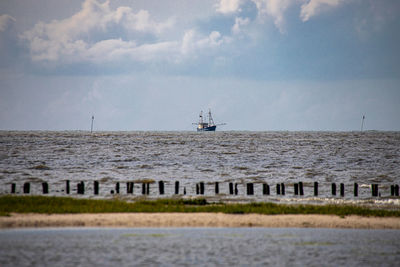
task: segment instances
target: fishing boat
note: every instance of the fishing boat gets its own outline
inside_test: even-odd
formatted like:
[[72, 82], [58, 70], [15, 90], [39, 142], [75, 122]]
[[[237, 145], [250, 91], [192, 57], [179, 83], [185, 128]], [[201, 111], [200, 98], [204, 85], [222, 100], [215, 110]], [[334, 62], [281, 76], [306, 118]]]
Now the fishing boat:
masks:
[[217, 126], [220, 125], [225, 125], [225, 123], [217, 124], [215, 124], [213, 119], [212, 117], [211, 110], [209, 110], [208, 115], [208, 122], [205, 122], [203, 117], [203, 113], [201, 110], [199, 117], [199, 122], [197, 123], [192, 123], [197, 125], [197, 130], [198, 132], [203, 131], [215, 131]]

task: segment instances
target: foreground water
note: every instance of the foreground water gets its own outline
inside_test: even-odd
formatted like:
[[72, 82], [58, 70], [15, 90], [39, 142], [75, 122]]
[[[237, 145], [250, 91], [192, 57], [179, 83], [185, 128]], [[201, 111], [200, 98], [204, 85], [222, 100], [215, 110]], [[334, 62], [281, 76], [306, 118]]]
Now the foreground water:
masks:
[[400, 230], [360, 230], [338, 229], [284, 229], [262, 228], [186, 228], [154, 229], [150, 228], [140, 229], [115, 229], [77, 228], [73, 229], [32, 229], [0, 230], [0, 266], [7, 266], [177, 266], [218, 266], [318, 266], [397, 266], [400, 259]]
[[[17, 183], [16, 193], [22, 193], [23, 182], [31, 182], [31, 194], [42, 194], [42, 182], [49, 182], [50, 195], [65, 195], [65, 180], [71, 180], [71, 195], [76, 195], [76, 182], [85, 181], [87, 194], [83, 197], [93, 197], [93, 181], [100, 181], [100, 193], [98, 197], [110, 197], [116, 182], [121, 182], [121, 192], [126, 193], [124, 182], [136, 181], [133, 196], [141, 195], [141, 181], [165, 181], [166, 197], [174, 195], [174, 181], [180, 181], [180, 195], [184, 188], [188, 196], [196, 194], [195, 184], [201, 181], [206, 183], [206, 196], [215, 196], [213, 182], [220, 182], [220, 197], [228, 196], [228, 182], [238, 183], [239, 193], [235, 198], [246, 198], [245, 185], [250, 182], [255, 183], [255, 194], [252, 199], [263, 200], [261, 183], [267, 183], [273, 186], [278, 183], [286, 183], [286, 197], [278, 197], [290, 201], [296, 201], [293, 197], [293, 184], [302, 180], [305, 187], [305, 197], [313, 197], [313, 182], [320, 182], [320, 198], [315, 201], [323, 201], [331, 197], [331, 183], [344, 183], [346, 192], [344, 199], [353, 199], [353, 185], [356, 181], [360, 186], [359, 199], [369, 199], [371, 195], [370, 184], [378, 183], [382, 197], [389, 196], [390, 184], [400, 184], [400, 132], [212, 132], [206, 133], [184, 132], [98, 132], [91, 134], [87, 132], [42, 132], [32, 131], [24, 132], [0, 131], [0, 194], [10, 193], [11, 183]], [[157, 185], [153, 184], [150, 189], [150, 196], [159, 196]]]

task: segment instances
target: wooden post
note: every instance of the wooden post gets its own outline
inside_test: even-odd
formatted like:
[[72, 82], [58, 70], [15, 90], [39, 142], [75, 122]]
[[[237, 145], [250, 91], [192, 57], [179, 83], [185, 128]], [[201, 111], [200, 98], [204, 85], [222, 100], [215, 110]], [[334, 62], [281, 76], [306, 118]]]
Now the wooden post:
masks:
[[28, 182], [24, 183], [23, 190], [24, 194], [29, 194], [30, 192], [30, 184], [31, 183]]
[[126, 183], [127, 185], [127, 194], [133, 194], [134, 183], [132, 182], [128, 182]]
[[281, 191], [280, 188], [280, 184], [277, 184], [276, 187], [276, 194], [279, 195], [280, 195]]
[[354, 197], [358, 197], [358, 183], [354, 183]]
[[219, 194], [219, 182], [215, 182], [215, 194]]
[[98, 195], [99, 193], [99, 182], [98, 181], [94, 181], [94, 195]]
[[70, 181], [68, 180], [66, 180], [66, 194], [70, 194]]
[[263, 195], [269, 195], [270, 193], [270, 189], [269, 185], [264, 183], [263, 186]]
[[146, 184], [144, 183], [142, 183], [142, 195], [145, 195], [146, 193]]
[[314, 182], [314, 196], [318, 196], [318, 182]]
[[285, 187], [284, 183], [281, 183], [281, 194], [284, 195], [285, 195]]
[[294, 186], [294, 195], [298, 195], [298, 183], [295, 183]]
[[16, 193], [16, 185], [17, 184], [13, 183], [11, 185], [11, 193], [14, 194]]
[[82, 180], [81, 182], [77, 184], [77, 194], [84, 194], [85, 189], [84, 188], [84, 183]]
[[332, 195], [335, 196], [336, 196], [336, 184], [334, 183], [332, 183], [331, 186]]
[[164, 182], [162, 181], [160, 181], [158, 182], [159, 186], [159, 194], [162, 195], [164, 194]]
[[175, 194], [179, 194], [179, 181], [176, 181], [175, 184]]
[[378, 184], [372, 184], [371, 186], [372, 192], [372, 196], [374, 197], [378, 197], [379, 193], [378, 190], [379, 192], [378, 188]]
[[233, 183], [229, 183], [229, 194], [232, 195], [234, 194], [234, 190]]
[[345, 191], [344, 188], [344, 184], [342, 183], [340, 183], [340, 196], [343, 197], [344, 197], [345, 192], [343, 191]]
[[42, 188], [43, 194], [48, 194], [49, 190], [48, 183], [47, 182], [43, 182], [42, 184]]
[[117, 181], [115, 190], [116, 194], [119, 194], [120, 192], [120, 183], [118, 182]]
[[302, 182], [299, 182], [299, 193], [301, 196], [304, 195], [303, 184]]
[[252, 183], [247, 183], [247, 195], [254, 195], [254, 184]]

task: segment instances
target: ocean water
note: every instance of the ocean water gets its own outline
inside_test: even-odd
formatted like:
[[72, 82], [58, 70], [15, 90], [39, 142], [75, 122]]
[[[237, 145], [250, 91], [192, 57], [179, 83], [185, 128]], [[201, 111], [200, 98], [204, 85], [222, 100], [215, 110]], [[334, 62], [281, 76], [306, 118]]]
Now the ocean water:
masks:
[[0, 266], [188, 266], [397, 266], [400, 261], [400, 230], [315, 229], [309, 229], [239, 228], [153, 228], [134, 229], [64, 228], [62, 229], [26, 229], [0, 230]]
[[[202, 132], [97, 132], [93, 133], [76, 131], [53, 132], [45, 131], [0, 131], [0, 194], [10, 194], [12, 182], [16, 184], [16, 193], [22, 194], [23, 183], [31, 182], [31, 194], [42, 194], [42, 182], [49, 183], [49, 195], [65, 195], [65, 180], [71, 180], [71, 195], [78, 197], [110, 198], [117, 182], [121, 183], [120, 194], [126, 196], [126, 182], [130, 181], [135, 182], [133, 198], [141, 196], [141, 184], [142, 180], [155, 181], [150, 186], [150, 198], [174, 196], [174, 181], [180, 181], [180, 195], [185, 189], [187, 197], [196, 196], [196, 183], [205, 182], [205, 197], [216, 200], [261, 201], [265, 200], [290, 202], [297, 201], [327, 202], [332, 201], [365, 201], [395, 205], [399, 205], [399, 198], [390, 198], [390, 185], [400, 183], [400, 132]], [[339, 183], [345, 184], [345, 197], [331, 196], [331, 183], [336, 183], [339, 196]], [[304, 185], [304, 196], [293, 196], [294, 184], [301, 181]], [[286, 188], [286, 196], [276, 196], [275, 187], [277, 183], [284, 183]], [[84, 196], [76, 195], [76, 184], [84, 180], [86, 189]], [[371, 187], [374, 183], [379, 184], [380, 198], [371, 198]], [[238, 183], [238, 195], [229, 195], [229, 182]], [[262, 183], [268, 183], [271, 187], [271, 196], [262, 195]], [[246, 196], [246, 183], [254, 183], [254, 196]], [[159, 196], [157, 181], [165, 181], [165, 195]], [[100, 192], [98, 196], [93, 195], [93, 181], [100, 181]], [[319, 198], [313, 198], [313, 184], [316, 180], [319, 184]], [[359, 183], [359, 196], [354, 199], [353, 192], [353, 183]], [[219, 182], [219, 195], [215, 195], [215, 182]]]

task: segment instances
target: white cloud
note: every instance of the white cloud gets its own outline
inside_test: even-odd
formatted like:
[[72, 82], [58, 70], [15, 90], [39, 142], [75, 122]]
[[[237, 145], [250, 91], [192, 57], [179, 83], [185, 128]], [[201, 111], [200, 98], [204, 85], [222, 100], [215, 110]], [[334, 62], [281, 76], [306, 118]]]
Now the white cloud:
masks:
[[259, 17], [261, 18], [267, 15], [273, 18], [275, 26], [282, 32], [286, 31], [285, 30], [285, 21], [284, 14], [285, 12], [290, 6], [291, 5], [296, 3], [296, 1], [290, 0], [252, 0], [256, 5], [259, 13]]
[[[172, 61], [175, 57], [175, 56], [179, 51], [179, 46], [178, 42], [172, 41], [168, 42], [160, 42], [142, 45], [131, 50], [126, 51], [131, 58], [135, 60], [144, 62], [152, 60], [161, 59]], [[116, 55], [124, 56], [124, 51], [115, 51]]]
[[[284, 32], [284, 25], [285, 23], [284, 14], [286, 10], [290, 5], [294, 4], [299, 0], [237, 0], [220, 0], [219, 4], [216, 7], [216, 11], [225, 14], [236, 13], [241, 11], [240, 6], [246, 2], [252, 2], [256, 5], [258, 13], [258, 18], [262, 21], [267, 17], [272, 17], [275, 25], [281, 32]], [[232, 29], [233, 32], [237, 32], [240, 26], [236, 20], [235, 24]]]
[[238, 12], [240, 11], [241, 0], [220, 0], [220, 1], [216, 6], [216, 10], [221, 13], [226, 14]]
[[12, 23], [16, 21], [17, 20], [13, 17], [9, 15], [5, 14], [4, 15], [0, 15], [0, 32], [2, 32], [6, 30], [11, 24]]
[[[96, 64], [109, 63], [119, 63], [118, 61], [146, 62], [153, 61], [180, 63], [189, 58], [207, 54], [217, 56], [214, 52], [223, 45], [236, 41], [243, 37], [242, 33], [246, 31], [250, 32], [246, 36], [253, 36], [255, 31], [262, 33], [258, 24], [254, 27], [251, 23], [262, 23], [272, 20], [281, 33], [285, 32], [286, 21], [285, 16], [289, 8], [293, 7], [297, 10], [301, 8], [301, 19], [305, 21], [327, 8], [338, 6], [344, 0], [219, 0], [215, 11], [224, 14], [229, 14], [235, 19], [231, 29], [231, 35], [222, 35], [220, 31], [203, 32], [196, 27], [196, 21], [190, 26], [191, 30], [184, 30], [182, 25], [174, 26], [175, 20], [167, 17], [162, 21], [156, 21], [147, 10], [134, 10], [128, 6], [111, 7], [110, 2], [98, 2], [101, 0], [85, 0], [80, 10], [68, 18], [47, 22], [39, 22], [19, 36], [28, 44], [32, 61], [48, 63], [52, 66], [78, 63], [92, 63]], [[242, 12], [242, 5], [248, 8], [249, 3], [257, 8], [257, 19], [245, 16]], [[5, 25], [5, 21], [10, 21], [14, 19], [7, 15], [2, 15], [0, 21], [0, 26]], [[209, 23], [219, 23], [211, 19]]]
[[62, 20], [55, 20], [49, 23], [39, 22], [30, 30], [23, 33], [20, 37], [28, 43], [32, 61], [59, 64], [90, 63], [97, 64], [127, 62], [139, 62], [164, 61], [174, 63], [182, 62], [187, 58], [196, 57], [200, 54], [218, 48], [225, 42], [229, 42], [229, 38], [223, 36], [217, 31], [213, 31], [207, 35], [193, 30], [189, 30], [180, 34], [174, 32], [175, 39], [168, 39], [168, 31], [175, 21], [171, 19], [161, 22], [157, 22], [151, 18], [150, 13], [145, 10], [135, 12], [129, 7], [118, 7], [114, 9], [110, 8], [109, 2], [100, 3], [96, 0], [86, 0], [82, 5], [82, 9], [72, 16]]
[[[119, 7], [114, 10], [110, 9], [109, 2], [100, 3], [95, 0], [86, 0], [82, 5], [82, 9], [72, 16], [63, 20], [55, 20], [49, 23], [38, 22], [31, 30], [24, 32], [20, 37], [28, 43], [33, 61], [59, 61], [63, 62], [92, 61], [106, 61], [127, 56], [139, 60], [146, 60], [174, 45], [174, 43], [164, 41], [159, 43], [155, 41], [138, 45], [136, 40], [128, 40], [116, 39], [113, 35], [116, 27], [122, 31], [133, 34], [138, 33], [149, 34], [156, 37], [165, 30], [172, 27], [173, 23], [172, 19], [159, 23], [151, 19], [148, 11], [141, 10], [136, 13], [129, 7]], [[140, 55], [141, 52], [146, 52], [151, 54]]]
[[196, 31], [192, 29], [187, 31], [186, 31], [183, 38], [181, 47], [181, 51], [183, 55], [189, 55], [196, 51], [202, 50], [206, 49], [219, 47], [224, 41], [226, 41], [221, 35], [219, 32], [215, 31], [211, 32], [208, 36], [204, 36], [196, 32]]
[[[308, 21], [311, 17], [315, 16], [328, 9], [337, 7], [345, 1], [343, 0], [220, 0], [219, 4], [216, 7], [216, 11], [225, 14], [237, 13], [241, 11], [241, 5], [251, 2], [254, 3], [257, 9], [259, 21], [264, 22], [266, 18], [272, 18], [275, 25], [281, 33], [285, 32], [285, 25], [286, 23], [285, 14], [288, 9], [293, 6], [300, 9], [300, 17], [303, 22]], [[232, 33], [238, 32], [240, 25], [237, 19], [232, 29]]]
[[312, 17], [317, 15], [322, 11], [328, 8], [331, 8], [339, 6], [344, 1], [342, 0], [310, 0], [305, 3], [302, 4], [301, 8], [300, 17], [303, 21], [307, 21]]
[[249, 18], [245, 18], [237, 17], [235, 19], [235, 23], [231, 30], [233, 34], [239, 34], [241, 31], [242, 26], [244, 26], [248, 25], [250, 21]]
[[126, 29], [144, 32], [148, 32], [156, 34], [160, 33], [165, 30], [172, 27], [174, 24], [174, 20], [171, 18], [166, 21], [167, 22], [162, 23], [158, 23], [152, 20], [151, 20], [149, 12], [146, 10], [141, 10], [135, 14], [130, 7], [119, 7], [116, 11], [111, 13], [110, 17], [110, 21], [115, 23], [124, 25]]
[[274, 20], [274, 24], [282, 33], [284, 30], [285, 23], [284, 14], [286, 10], [290, 5], [295, 3], [295, 1], [291, 0], [252, 0], [256, 5], [258, 9], [258, 12], [262, 15], [266, 15], [264, 14], [271, 16]]

